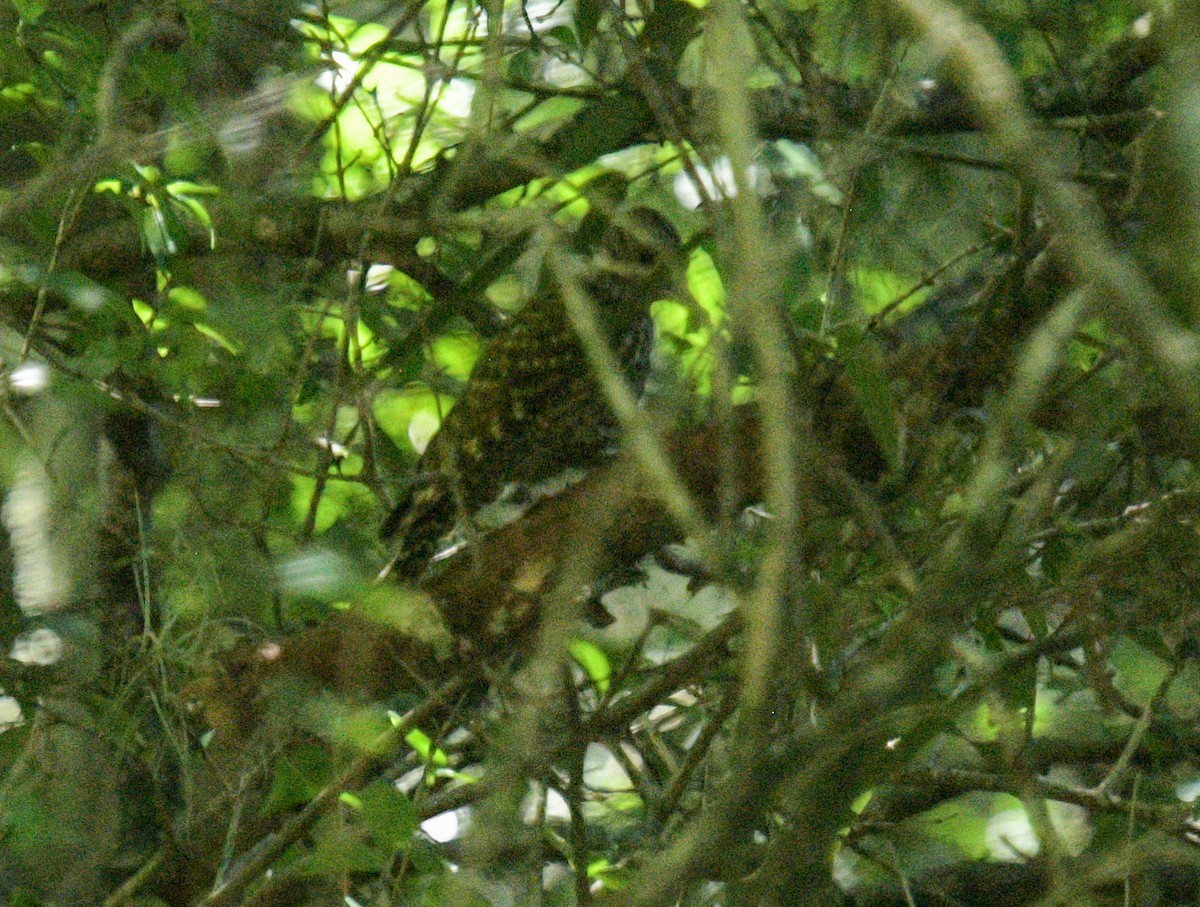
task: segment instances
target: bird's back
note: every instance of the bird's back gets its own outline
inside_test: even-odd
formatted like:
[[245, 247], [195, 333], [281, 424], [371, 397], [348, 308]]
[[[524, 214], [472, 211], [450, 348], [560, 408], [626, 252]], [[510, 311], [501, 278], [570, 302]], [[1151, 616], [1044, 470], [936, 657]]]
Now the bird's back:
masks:
[[[534, 484], [571, 468], [595, 464], [616, 439], [616, 427], [556, 289], [537, 294], [486, 347], [464, 391], [423, 453], [413, 488], [384, 523], [384, 536], [396, 535], [400, 548], [392, 572], [410, 578], [420, 574], [443, 538], [460, 519], [495, 499], [508, 483]], [[648, 308], [662, 282], [656, 263], [660, 250], [645, 249], [640, 260], [626, 260], [588, 280], [585, 288], [594, 300], [610, 343], [623, 361], [628, 379], [639, 393], [648, 370], [652, 332]], [[659, 214], [641, 208], [632, 214], [651, 235], [636, 237], [635, 250], [650, 242], [679, 243], [673, 228]]]

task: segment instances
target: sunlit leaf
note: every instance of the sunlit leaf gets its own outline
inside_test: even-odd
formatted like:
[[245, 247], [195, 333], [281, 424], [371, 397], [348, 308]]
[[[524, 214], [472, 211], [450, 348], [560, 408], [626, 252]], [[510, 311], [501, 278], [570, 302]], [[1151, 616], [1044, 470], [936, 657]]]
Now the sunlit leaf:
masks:
[[406, 735], [405, 740], [421, 757], [428, 765], [435, 767], [444, 767], [449, 764], [448, 757], [440, 748], [435, 746], [429, 736], [419, 729], [414, 728]]
[[193, 312], [201, 312], [205, 311], [207, 304], [202, 294], [194, 288], [181, 286], [174, 286], [168, 292], [167, 297], [170, 302], [183, 309]]
[[589, 678], [602, 693], [608, 690], [611, 678], [611, 666], [605, 652], [593, 643], [577, 638], [571, 641], [569, 645], [569, 651], [572, 658], [582, 667]]
[[237, 355], [240, 351], [240, 347], [236, 344], [226, 338], [217, 330], [206, 324], [197, 322], [193, 326], [196, 331], [215, 342], [228, 352]]

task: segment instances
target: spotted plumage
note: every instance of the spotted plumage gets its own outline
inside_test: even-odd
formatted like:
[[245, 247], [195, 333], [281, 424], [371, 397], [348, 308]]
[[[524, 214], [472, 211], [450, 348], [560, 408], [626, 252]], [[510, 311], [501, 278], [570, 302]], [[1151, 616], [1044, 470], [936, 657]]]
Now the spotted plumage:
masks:
[[[495, 498], [508, 482], [534, 484], [572, 467], [586, 467], [600, 459], [616, 438], [615, 424], [565, 312], [558, 287], [539, 292], [488, 344], [464, 391], [423, 453], [413, 487], [384, 523], [383, 535], [397, 538], [398, 551], [390, 571], [406, 579], [420, 575], [442, 539], [460, 520]], [[584, 284], [596, 304], [609, 341], [625, 365], [628, 380], [639, 393], [646, 379], [652, 335], [648, 304], [668, 292], [679, 261], [679, 237], [669, 222], [657, 212], [639, 207], [604, 227], [593, 273]]]

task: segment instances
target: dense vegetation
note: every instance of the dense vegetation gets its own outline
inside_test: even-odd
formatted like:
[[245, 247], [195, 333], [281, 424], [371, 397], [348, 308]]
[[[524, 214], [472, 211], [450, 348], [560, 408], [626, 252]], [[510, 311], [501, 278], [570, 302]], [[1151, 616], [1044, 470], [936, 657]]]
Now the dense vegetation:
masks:
[[[13, 0], [0, 7], [0, 481], [4, 498], [0, 612], [0, 904], [712, 905], [1187, 904], [1200, 902], [1192, 803], [1200, 790], [1198, 579], [1200, 572], [1200, 12], [1192, 3], [1113, 0], [642, 0], [156, 3]], [[403, 553], [378, 527], [437, 487], [437, 530]], [[637, 368], [608, 325], [617, 302], [654, 332]], [[667, 225], [652, 255], [612, 251], [612, 237], [635, 218]], [[422, 452], [457, 400], [461, 426]], [[577, 467], [542, 484], [547, 465]]]

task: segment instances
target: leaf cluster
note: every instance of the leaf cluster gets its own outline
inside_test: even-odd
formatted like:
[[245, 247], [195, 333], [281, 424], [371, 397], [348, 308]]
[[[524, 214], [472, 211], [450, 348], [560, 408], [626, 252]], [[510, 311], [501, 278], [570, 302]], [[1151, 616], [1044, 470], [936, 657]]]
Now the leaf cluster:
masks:
[[[15, 0], [0, 11], [0, 472], [5, 539], [0, 562], [0, 902], [18, 904], [790, 904], [1191, 903], [1200, 878], [1190, 813], [1196, 790], [1196, 529], [1200, 448], [1197, 106], [1200, 18], [1186, 3], [1148, 13], [1134, 3], [748, 0], [306, 6], [273, 3], [53, 4]], [[519, 488], [460, 521], [454, 549], [411, 584], [376, 578], [395, 553], [377, 534], [384, 513], [421, 481], [418, 457], [515, 311], [547, 293], [561, 303], [621, 429], [609, 457], [547, 488]], [[656, 329], [646, 399], [633, 401], [595, 324], [596, 227], [637, 205], [663, 213], [684, 239], [669, 298], [644, 300]]]

